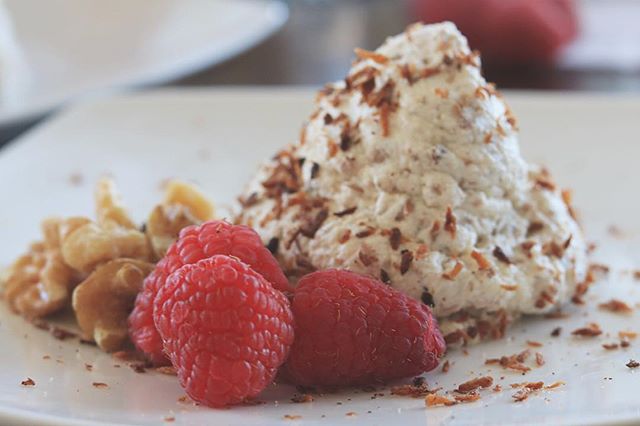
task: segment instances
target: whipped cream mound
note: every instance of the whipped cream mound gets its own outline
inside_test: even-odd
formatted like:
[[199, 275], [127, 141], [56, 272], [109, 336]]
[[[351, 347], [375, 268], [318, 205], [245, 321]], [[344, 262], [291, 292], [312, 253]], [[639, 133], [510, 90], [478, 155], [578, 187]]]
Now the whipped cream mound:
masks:
[[507, 325], [521, 314], [541, 314], [552, 311], [583, 290], [587, 266], [585, 242], [573, 214], [568, 193], [560, 191], [546, 170], [526, 164], [519, 151], [516, 120], [500, 95], [481, 75], [478, 55], [470, 50], [466, 40], [451, 22], [432, 25], [413, 25], [400, 35], [388, 39], [376, 52], [356, 50], [358, 57], [345, 80], [327, 86], [318, 93], [317, 106], [296, 143], [283, 150], [261, 167], [240, 198], [242, 208], [235, 221], [254, 227], [279, 260], [292, 280], [308, 271], [336, 267], [369, 274], [432, 306], [449, 343], [466, 343], [483, 338], [501, 338]]

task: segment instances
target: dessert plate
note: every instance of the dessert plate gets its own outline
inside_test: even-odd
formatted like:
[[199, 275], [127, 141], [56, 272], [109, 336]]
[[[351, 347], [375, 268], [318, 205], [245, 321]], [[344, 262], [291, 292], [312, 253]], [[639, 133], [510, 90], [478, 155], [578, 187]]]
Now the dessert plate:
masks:
[[[513, 327], [505, 339], [449, 352], [449, 372], [435, 371], [425, 375], [430, 388], [449, 390], [474, 377], [491, 375], [502, 391], [483, 390], [479, 401], [447, 407], [425, 407], [424, 399], [391, 395], [390, 388], [356, 389], [314, 396], [314, 402], [293, 403], [294, 387], [275, 384], [260, 397], [264, 404], [215, 410], [185, 402], [176, 378], [151, 371], [136, 373], [124, 362], [72, 338], [59, 340], [12, 314], [0, 303], [0, 424], [74, 425], [79, 424], [228, 424], [232, 425], [317, 424], [505, 424], [603, 424], [640, 422], [640, 403], [636, 397], [640, 370], [626, 367], [630, 359], [640, 359], [640, 337], [627, 348], [605, 350], [601, 344], [619, 341], [618, 331], [640, 331], [637, 312], [626, 316], [599, 310], [596, 305], [615, 297], [635, 307], [640, 300], [640, 283], [632, 274], [640, 265], [640, 202], [635, 195], [640, 177], [637, 121], [640, 99], [586, 94], [505, 93], [521, 124], [521, 147], [527, 159], [547, 165], [562, 185], [573, 189], [588, 240], [597, 243], [592, 260], [611, 266], [611, 271], [591, 288], [586, 305], [566, 307], [567, 319], [530, 318]], [[162, 91], [111, 98], [75, 107], [32, 131], [0, 153], [0, 242], [0, 266], [11, 262], [38, 234], [38, 222], [47, 215], [92, 214], [92, 186], [106, 172], [115, 178], [133, 215], [140, 220], [161, 195], [161, 182], [175, 176], [197, 182], [224, 213], [259, 162], [296, 137], [300, 124], [312, 107], [313, 91], [306, 89], [276, 89], [252, 88], [197, 91]], [[545, 362], [525, 375], [484, 364], [485, 360], [526, 350], [528, 341], [540, 343], [530, 351], [542, 353]], [[523, 402], [514, 402], [511, 383], [564, 381], [560, 387], [535, 393]], [[596, 321], [604, 333], [594, 338], [577, 338], [570, 331]], [[555, 328], [562, 327], [559, 337], [550, 336]], [[36, 386], [20, 385], [30, 377]]]
[[242, 0], [165, 0], [143, 1], [112, 0], [108, 2], [76, 0], [54, 0], [43, 2], [35, 0], [5, 0], [30, 72], [22, 96], [14, 102], [0, 106], [0, 126], [13, 124], [39, 116], [67, 101], [108, 89], [160, 83], [175, 79], [230, 58], [255, 45], [279, 28], [286, 20], [288, 13], [287, 6], [278, 1]]

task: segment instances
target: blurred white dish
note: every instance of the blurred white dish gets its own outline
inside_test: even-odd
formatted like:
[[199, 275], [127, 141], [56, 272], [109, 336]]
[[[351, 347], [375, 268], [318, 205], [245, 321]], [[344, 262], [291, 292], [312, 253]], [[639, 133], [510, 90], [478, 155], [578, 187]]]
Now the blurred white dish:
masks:
[[19, 123], [37, 117], [70, 100], [108, 89], [159, 83], [183, 76], [236, 55], [258, 43], [279, 28], [287, 19], [288, 9], [283, 3], [273, 0], [82, 0], [5, 0], [6, 5], [31, 76], [30, 84], [20, 91], [20, 99], [0, 105], [0, 126]]
[[[617, 340], [618, 330], [640, 331], [637, 313], [627, 316], [600, 311], [594, 305], [615, 296], [633, 305], [640, 300], [640, 286], [627, 271], [640, 267], [640, 203], [637, 196], [639, 144], [635, 143], [640, 99], [585, 95], [505, 93], [522, 126], [522, 151], [528, 160], [548, 165], [560, 184], [575, 189], [575, 202], [581, 214], [588, 240], [599, 243], [593, 259], [611, 266], [609, 278], [596, 284], [587, 295], [587, 307], [567, 306], [570, 317], [562, 320], [536, 319], [523, 321], [512, 328], [505, 339], [470, 347], [468, 357], [459, 349], [446, 356], [452, 365], [449, 373], [435, 371], [426, 375], [430, 387], [448, 390], [473, 377], [489, 374], [503, 387], [502, 392], [482, 391], [481, 401], [449, 407], [425, 408], [423, 399], [391, 396], [388, 389], [374, 399], [371, 392], [347, 391], [319, 396], [312, 403], [296, 404], [289, 402], [295, 391], [291, 386], [276, 385], [261, 395], [266, 404], [215, 410], [177, 401], [184, 394], [175, 378], [156, 373], [136, 374], [122, 362], [74, 339], [61, 342], [9, 312], [0, 301], [0, 424], [56, 425], [95, 424], [156, 424], [174, 416], [175, 424], [266, 425], [289, 424], [367, 425], [405, 424], [438, 425], [469, 424], [603, 424], [640, 422], [640, 404], [637, 399], [638, 373], [624, 366], [631, 358], [640, 359], [640, 337], [625, 350], [606, 351], [600, 344]], [[140, 221], [161, 195], [160, 183], [169, 176], [196, 180], [223, 210], [251, 176], [257, 164], [297, 136], [300, 124], [311, 109], [314, 94], [308, 90], [250, 88], [243, 90], [171, 91], [118, 97], [77, 107], [39, 127], [0, 152], [0, 242], [0, 265], [5, 265], [25, 249], [29, 241], [38, 237], [39, 220], [48, 215], [92, 214], [92, 188], [99, 176], [107, 172], [115, 177], [134, 216]], [[484, 364], [485, 359], [523, 351], [527, 340], [539, 341], [547, 363], [524, 376]], [[548, 384], [561, 380], [567, 385], [533, 395], [523, 403], [513, 403], [511, 383], [540, 380]], [[594, 320], [605, 330], [601, 337], [579, 340], [569, 332]], [[624, 230], [624, 236], [615, 238], [607, 230], [611, 224]], [[28, 376], [37, 383], [33, 388], [19, 385]], [[551, 329], [562, 326], [561, 337], [550, 337]], [[107, 389], [94, 388], [93, 381], [109, 384]], [[296, 421], [284, 421], [284, 415], [303, 416]]]

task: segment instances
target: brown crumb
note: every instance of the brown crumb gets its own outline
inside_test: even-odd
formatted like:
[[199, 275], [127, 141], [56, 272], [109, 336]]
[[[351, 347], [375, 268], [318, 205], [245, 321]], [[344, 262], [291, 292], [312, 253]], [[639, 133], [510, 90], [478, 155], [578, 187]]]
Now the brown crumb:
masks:
[[297, 420], [302, 419], [302, 417], [301, 415], [297, 415], [285, 414], [283, 417], [284, 420]]
[[635, 270], [633, 273], [633, 278], [636, 280], [640, 280], [640, 270]]
[[543, 355], [539, 352], [536, 352], [535, 356], [536, 364], [536, 365], [541, 366], [542, 366], [546, 363], [545, 362]]
[[93, 387], [102, 389], [110, 387], [105, 383], [101, 382], [93, 382], [92, 385]]
[[77, 336], [77, 334], [73, 332], [64, 329], [56, 326], [51, 326], [50, 331], [54, 338], [58, 339], [59, 340], [64, 340], [68, 338], [78, 337]]
[[129, 364], [129, 367], [135, 372], [141, 374], [146, 372], [145, 363], [137, 362], [135, 363], [133, 363]]
[[562, 319], [567, 318], [570, 316], [569, 315], [561, 311], [556, 311], [544, 315], [544, 318], [549, 319]]
[[28, 377], [28, 378], [22, 381], [21, 380], [21, 385], [24, 386], [31, 387], [36, 385], [35, 381], [32, 379]]
[[463, 269], [463, 265], [459, 262], [458, 261], [451, 271], [443, 273], [442, 277], [445, 279], [450, 280], [454, 280], [459, 274], [462, 270]]
[[78, 172], [76, 172], [69, 175], [69, 183], [73, 186], [80, 186], [84, 183], [84, 178], [82, 174]]
[[355, 412], [347, 412], [345, 415], [350, 417], [355, 416], [358, 414]]
[[291, 399], [292, 402], [297, 403], [304, 403], [313, 402], [314, 400], [313, 396], [310, 394], [295, 394]]
[[557, 327], [552, 330], [551, 335], [553, 337], [559, 337], [562, 331], [562, 329], [561, 327]]
[[51, 359], [51, 356], [49, 355], [45, 355], [41, 358], [44, 360], [48, 360]]
[[627, 314], [632, 312], [633, 310], [628, 304], [620, 300], [616, 299], [612, 299], [607, 302], [599, 304], [598, 307], [601, 309], [606, 310], [610, 312]]
[[495, 392], [501, 392], [502, 390], [502, 388], [500, 384], [496, 384], [492, 390]]
[[479, 252], [475, 250], [471, 252], [471, 256], [476, 262], [480, 270], [487, 270], [491, 268], [491, 263]]
[[455, 405], [457, 402], [446, 397], [441, 395], [435, 394], [428, 394], [425, 399], [425, 403], [427, 407], [437, 406], [439, 405], [450, 406]]
[[615, 343], [606, 343], [602, 344], [602, 347], [607, 350], [614, 350], [619, 348], [619, 344]]
[[171, 416], [166, 416], [168, 417], [164, 417], [164, 421], [167, 422], [173, 422], [175, 421], [175, 417]]
[[468, 393], [474, 391], [479, 388], [485, 388], [490, 387], [493, 383], [493, 378], [490, 376], [484, 376], [474, 379], [473, 379], [459, 385], [456, 391], [462, 393]]
[[85, 364], [85, 368], [87, 371], [91, 371], [93, 370], [93, 366], [91, 364], [85, 363], [84, 366]]
[[621, 338], [620, 346], [623, 348], [628, 348], [631, 344], [629, 340], [625, 338], [623, 338], [622, 340]]
[[512, 285], [502, 284], [500, 287], [505, 290], [508, 291], [515, 291], [519, 288], [518, 287], [517, 285]]
[[543, 345], [543, 344], [537, 341], [535, 341], [527, 340], [526, 343], [528, 346], [533, 347], [542, 347]]
[[625, 364], [628, 368], [632, 369], [636, 368], [640, 366], [640, 363], [637, 361], [632, 359], [626, 364]]
[[576, 336], [585, 337], [594, 337], [599, 335], [602, 334], [602, 331], [597, 323], [590, 323], [585, 327], [577, 329], [573, 331], [572, 330], [572, 335]]
[[183, 395], [177, 399], [177, 402], [182, 403], [187, 403], [191, 401], [189, 397], [187, 395]]
[[445, 373], [449, 372], [450, 368], [450, 364], [449, 360], [446, 360], [442, 367], [442, 372]]
[[619, 227], [616, 225], [610, 225], [607, 230], [610, 235], [615, 238], [623, 238], [625, 235], [624, 231]]

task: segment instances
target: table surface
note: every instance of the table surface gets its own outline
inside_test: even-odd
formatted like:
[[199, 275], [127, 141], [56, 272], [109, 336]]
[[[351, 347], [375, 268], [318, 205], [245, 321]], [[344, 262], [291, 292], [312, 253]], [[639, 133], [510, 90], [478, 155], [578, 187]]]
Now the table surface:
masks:
[[[290, 18], [282, 30], [255, 48], [220, 65], [206, 69], [183, 79], [169, 83], [168, 86], [255, 85], [302, 85], [319, 86], [327, 82], [343, 78], [353, 58], [353, 46], [372, 49], [379, 45], [387, 36], [401, 32], [410, 23], [417, 19], [410, 14], [407, 0], [289, 0]], [[550, 67], [537, 68], [529, 67], [500, 68], [485, 66], [485, 74], [488, 80], [496, 83], [501, 89], [520, 89], [574, 91], [640, 92], [640, 69], [623, 71], [586, 69], [582, 70], [573, 70]], [[0, 147], [36, 124], [28, 123], [18, 126], [0, 129]]]

